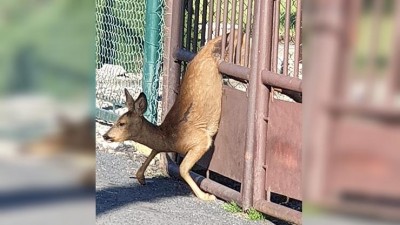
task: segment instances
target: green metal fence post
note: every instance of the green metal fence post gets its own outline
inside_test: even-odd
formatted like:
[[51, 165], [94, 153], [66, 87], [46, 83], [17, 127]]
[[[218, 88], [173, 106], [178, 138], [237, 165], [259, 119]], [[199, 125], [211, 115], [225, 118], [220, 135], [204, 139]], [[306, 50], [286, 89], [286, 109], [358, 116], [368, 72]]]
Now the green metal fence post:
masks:
[[157, 109], [159, 81], [159, 75], [161, 64], [160, 54], [159, 50], [160, 46], [161, 30], [161, 18], [162, 6], [163, 0], [147, 0], [146, 3], [145, 28], [144, 58], [143, 72], [142, 85], [143, 91], [146, 95], [148, 102], [148, 107], [145, 116], [150, 122], [155, 123], [157, 119]]

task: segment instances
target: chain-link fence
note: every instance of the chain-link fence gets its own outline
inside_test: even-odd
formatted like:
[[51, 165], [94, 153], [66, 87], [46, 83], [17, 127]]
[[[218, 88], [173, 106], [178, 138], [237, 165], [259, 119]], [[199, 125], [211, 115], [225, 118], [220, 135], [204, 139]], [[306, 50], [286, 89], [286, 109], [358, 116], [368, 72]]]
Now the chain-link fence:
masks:
[[[115, 121], [124, 111], [123, 107], [125, 102], [124, 88], [128, 89], [135, 99], [141, 91], [146, 91], [150, 109], [147, 116], [152, 122], [156, 122], [158, 105], [160, 94], [157, 87], [161, 87], [159, 77], [162, 77], [163, 34], [162, 29], [163, 25], [164, 1], [162, 0], [157, 1], [156, 9], [158, 13], [150, 12], [150, 15], [146, 16], [146, 0], [96, 0], [96, 112], [96, 118], [109, 122]], [[146, 30], [146, 24], [154, 20], [150, 16], [157, 17], [155, 21], [158, 21], [159, 31], [153, 30]], [[156, 38], [149, 41], [146, 37], [153, 37], [150, 32], [157, 32]], [[146, 88], [153, 90], [143, 90], [143, 79], [147, 84]], [[153, 77], [143, 76], [143, 71], [146, 71]]]

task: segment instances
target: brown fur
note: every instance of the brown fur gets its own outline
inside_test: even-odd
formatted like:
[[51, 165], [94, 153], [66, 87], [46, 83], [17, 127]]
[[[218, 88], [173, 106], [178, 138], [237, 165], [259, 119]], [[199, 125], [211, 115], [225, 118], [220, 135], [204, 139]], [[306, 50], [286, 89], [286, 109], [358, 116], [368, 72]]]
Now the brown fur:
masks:
[[214, 200], [215, 196], [202, 192], [190, 176], [189, 171], [193, 166], [204, 154], [208, 150], [212, 143], [212, 139], [218, 130], [221, 111], [222, 89], [222, 77], [218, 70], [218, 59], [221, 46], [221, 37], [217, 37], [206, 44], [189, 64], [181, 85], [180, 92], [177, 97], [176, 101], [167, 115], [164, 121], [160, 126], [156, 126], [147, 121], [143, 116], [147, 106], [146, 97], [142, 92], [135, 102], [127, 90], [125, 90], [126, 100], [129, 111], [120, 117], [113, 127], [103, 136], [106, 140], [119, 142], [127, 140], [132, 140], [140, 143], [152, 148], [152, 152], [137, 172], [136, 177], [141, 184], [145, 184], [144, 172], [152, 159], [160, 152], [176, 152], [180, 154], [186, 155], [180, 166], [180, 173], [182, 177], [189, 185], [198, 198], [205, 200]]

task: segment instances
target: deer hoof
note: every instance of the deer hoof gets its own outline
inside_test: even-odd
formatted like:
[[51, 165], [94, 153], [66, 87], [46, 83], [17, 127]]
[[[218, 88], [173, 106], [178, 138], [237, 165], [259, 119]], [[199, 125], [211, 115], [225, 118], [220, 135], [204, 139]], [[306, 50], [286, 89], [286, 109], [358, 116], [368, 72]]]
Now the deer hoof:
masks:
[[201, 197], [202, 200], [207, 201], [215, 201], [216, 199], [216, 197], [214, 195], [205, 193], [203, 197], [202, 199]]
[[146, 184], [145, 179], [144, 177], [137, 177], [138, 182], [142, 185], [145, 185]]

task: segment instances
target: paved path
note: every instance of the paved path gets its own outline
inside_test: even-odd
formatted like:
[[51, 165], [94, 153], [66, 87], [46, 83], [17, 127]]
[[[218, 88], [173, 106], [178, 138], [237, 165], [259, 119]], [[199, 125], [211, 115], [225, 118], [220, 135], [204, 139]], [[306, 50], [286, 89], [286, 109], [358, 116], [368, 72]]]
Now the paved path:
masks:
[[150, 165], [146, 178], [147, 184], [143, 186], [139, 184], [132, 176], [136, 171], [144, 160], [145, 156], [129, 146], [103, 143], [99, 140], [97, 148], [96, 199], [96, 214], [97, 224], [166, 224], [170, 225], [205, 224], [227, 224], [231, 225], [238, 224], [271, 224], [266, 221], [253, 222], [248, 220], [241, 214], [232, 214], [227, 212], [222, 209], [223, 202], [219, 200], [215, 202], [203, 202], [195, 197], [184, 182], [173, 178], [163, 177], [158, 169], [157, 161]]

